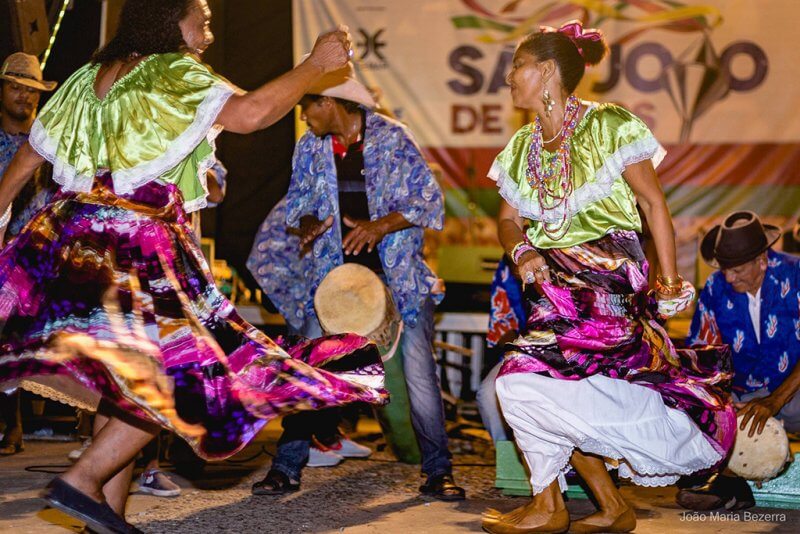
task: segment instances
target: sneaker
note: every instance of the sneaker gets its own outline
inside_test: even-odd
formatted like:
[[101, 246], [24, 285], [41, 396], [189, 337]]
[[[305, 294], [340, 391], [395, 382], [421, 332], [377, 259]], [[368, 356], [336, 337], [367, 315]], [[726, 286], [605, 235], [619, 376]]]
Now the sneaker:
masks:
[[331, 450], [324, 450], [314, 446], [310, 447], [308, 463], [305, 465], [308, 467], [331, 467], [339, 464], [344, 458], [339, 454]]
[[181, 488], [176, 484], [164, 473], [158, 469], [152, 469], [146, 471], [141, 474], [138, 480], [138, 492], [154, 495], [160, 497], [175, 497], [181, 494]]
[[92, 443], [92, 439], [91, 437], [84, 440], [81, 446], [77, 449], [70, 451], [67, 456], [70, 461], [74, 463], [78, 461], [83, 453]]
[[342, 438], [335, 444], [328, 447], [330, 450], [345, 458], [368, 458], [373, 452], [369, 447], [361, 445], [347, 438]]

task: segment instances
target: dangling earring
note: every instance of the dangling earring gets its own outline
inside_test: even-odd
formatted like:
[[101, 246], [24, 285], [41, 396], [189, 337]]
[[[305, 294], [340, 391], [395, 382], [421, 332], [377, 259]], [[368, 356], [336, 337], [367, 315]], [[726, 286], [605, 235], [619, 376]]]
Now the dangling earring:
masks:
[[542, 101], [545, 107], [545, 114], [548, 119], [551, 115], [551, 112], [555, 104], [555, 100], [552, 97], [549, 91], [545, 88], [542, 95]]

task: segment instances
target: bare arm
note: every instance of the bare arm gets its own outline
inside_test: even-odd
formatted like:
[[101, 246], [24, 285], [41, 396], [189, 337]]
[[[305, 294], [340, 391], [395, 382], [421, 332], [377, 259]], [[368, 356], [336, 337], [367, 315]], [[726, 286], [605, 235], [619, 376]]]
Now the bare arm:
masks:
[[[39, 167], [46, 161], [26, 141], [17, 152], [7, 168], [5, 173], [0, 180], [0, 214], [4, 213], [9, 207], [14, 199]], [[2, 244], [5, 228], [0, 228], [0, 242]]]
[[752, 420], [748, 434], [750, 438], [756, 433], [761, 434], [769, 418], [775, 416], [794, 396], [800, 389], [800, 364], [796, 364], [789, 376], [772, 393], [765, 397], [753, 399], [745, 403], [737, 404], [738, 415], [743, 417], [739, 427], [739, 431], [744, 431]]
[[231, 132], [244, 134], [263, 129], [275, 123], [289, 112], [312, 86], [316, 82], [325, 74], [345, 66], [349, 58], [350, 40], [346, 31], [338, 30], [319, 37], [309, 57], [302, 63], [289, 72], [251, 92], [234, 95], [230, 98], [219, 114], [218, 123]]
[[633, 191], [649, 225], [659, 262], [661, 275], [672, 279], [677, 276], [676, 253], [673, 223], [666, 200], [656, 173], [650, 160], [646, 160], [627, 167], [623, 174], [624, 178]]
[[221, 188], [217, 180], [217, 176], [216, 171], [212, 168], [207, 171], [207, 183], [208, 193], [207, 200], [215, 204], [221, 203], [224, 199], [225, 193]]

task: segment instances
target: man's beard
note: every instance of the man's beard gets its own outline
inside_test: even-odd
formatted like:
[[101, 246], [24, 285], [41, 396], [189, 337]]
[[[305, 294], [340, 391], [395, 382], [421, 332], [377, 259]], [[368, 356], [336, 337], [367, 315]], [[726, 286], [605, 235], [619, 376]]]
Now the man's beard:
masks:
[[33, 114], [32, 109], [31, 112], [23, 111], [19, 112], [15, 110], [7, 108], [3, 106], [4, 107], [0, 107], [0, 115], [4, 115], [11, 118], [15, 121], [22, 122], [26, 122], [31, 118]]

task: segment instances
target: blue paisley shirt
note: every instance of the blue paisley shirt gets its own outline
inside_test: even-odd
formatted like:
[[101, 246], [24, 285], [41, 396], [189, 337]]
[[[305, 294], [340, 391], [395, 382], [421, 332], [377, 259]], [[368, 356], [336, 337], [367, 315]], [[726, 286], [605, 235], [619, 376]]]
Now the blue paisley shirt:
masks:
[[286, 216], [286, 198], [282, 198], [270, 212], [259, 228], [246, 265], [265, 294], [282, 315], [288, 324], [298, 331], [302, 329], [305, 317], [305, 305], [311, 297], [310, 286], [306, 283], [297, 283], [298, 279], [303, 281], [313, 265], [310, 256], [299, 255], [300, 243], [298, 236], [287, 233]]
[[[401, 123], [367, 110], [363, 152], [366, 189], [371, 221], [397, 211], [414, 226], [386, 235], [377, 247], [389, 289], [404, 321], [410, 326], [415, 325], [420, 309], [427, 298], [432, 297], [438, 304], [444, 295], [431, 293], [437, 277], [423, 260], [423, 228], [442, 229], [444, 213], [443, 195], [440, 188], [409, 131]], [[272, 302], [290, 323], [300, 326], [307, 317], [317, 318], [313, 306], [313, 297], [321, 281], [329, 271], [343, 263], [341, 225], [335, 224], [314, 242], [312, 252], [305, 258], [299, 258], [299, 243], [290, 236], [283, 238], [276, 234], [285, 234], [286, 225], [297, 227], [302, 216], [311, 215], [323, 220], [330, 216], [340, 220], [336, 169], [330, 137], [320, 138], [309, 131], [300, 140], [295, 149], [291, 182], [285, 201], [286, 223], [275, 228], [262, 226], [256, 239], [254, 250], [248, 265], [260, 282], [265, 278], [260, 273], [276, 278], [262, 286]], [[265, 222], [277, 223], [274, 209]]]
[[25, 134], [13, 135], [9, 134], [0, 127], [0, 179], [3, 176], [9, 164], [18, 150], [29, 137]]
[[761, 288], [760, 344], [757, 339], [749, 312], [747, 294], [735, 292], [720, 270], [710, 276], [700, 296], [688, 339], [689, 344], [717, 344], [724, 343], [730, 345], [734, 370], [733, 389], [739, 394], [748, 393], [764, 388], [772, 392], [780, 385], [793, 370], [800, 356], [800, 258], [787, 254], [769, 250], [767, 271]]

